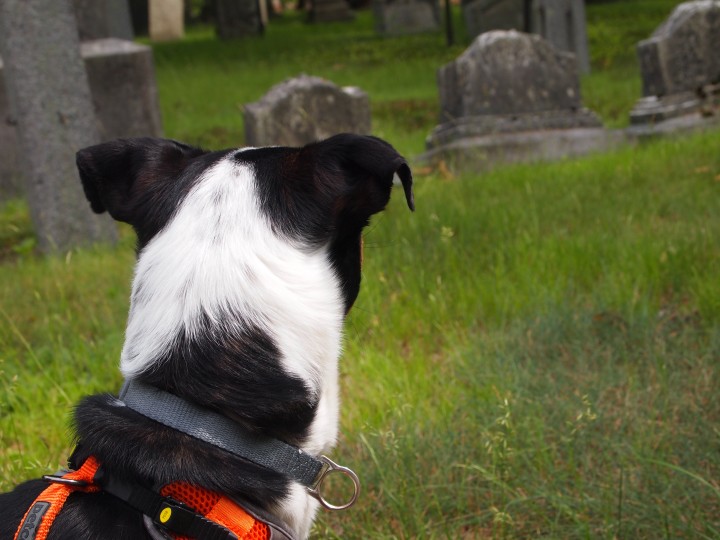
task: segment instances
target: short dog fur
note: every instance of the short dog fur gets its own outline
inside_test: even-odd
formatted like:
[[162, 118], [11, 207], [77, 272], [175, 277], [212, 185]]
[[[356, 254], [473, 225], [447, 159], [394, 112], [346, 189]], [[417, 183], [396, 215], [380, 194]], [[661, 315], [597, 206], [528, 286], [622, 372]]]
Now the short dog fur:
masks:
[[[388, 143], [373, 137], [344, 134], [299, 148], [248, 148], [209, 152], [170, 140], [146, 138], [120, 140], [87, 148], [76, 155], [84, 190], [93, 210], [132, 225], [138, 236], [137, 258], [121, 366], [125, 379], [141, 381], [228, 416], [246, 430], [274, 437], [314, 455], [330, 452], [337, 438], [339, 411], [338, 365], [343, 321], [358, 295], [361, 278], [362, 232], [372, 215], [383, 210], [389, 200], [395, 174], [401, 179], [409, 207], [413, 208], [411, 171], [406, 162]], [[182, 481], [243, 499], [283, 520], [299, 539], [307, 537], [318, 505], [302, 486], [280, 475], [155, 422], [122, 405], [113, 395], [94, 395], [81, 400], [73, 417], [80, 461], [92, 454], [119, 477], [154, 485]], [[55, 521], [48, 539], [148, 539], [141, 515], [110, 494], [73, 493]], [[47, 484], [33, 479], [0, 496], [0, 539], [12, 539], [26, 510]]]

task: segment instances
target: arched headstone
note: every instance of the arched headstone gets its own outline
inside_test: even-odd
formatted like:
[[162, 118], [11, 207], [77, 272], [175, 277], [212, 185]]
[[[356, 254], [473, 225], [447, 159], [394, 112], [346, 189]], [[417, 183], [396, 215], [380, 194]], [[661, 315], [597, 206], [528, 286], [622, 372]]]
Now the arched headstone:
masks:
[[246, 145], [253, 146], [280, 145], [285, 146], [301, 146], [343, 132], [370, 134], [370, 109], [368, 95], [357, 87], [341, 88], [329, 81], [316, 77], [302, 75], [272, 87], [259, 101], [245, 105], [245, 121]]

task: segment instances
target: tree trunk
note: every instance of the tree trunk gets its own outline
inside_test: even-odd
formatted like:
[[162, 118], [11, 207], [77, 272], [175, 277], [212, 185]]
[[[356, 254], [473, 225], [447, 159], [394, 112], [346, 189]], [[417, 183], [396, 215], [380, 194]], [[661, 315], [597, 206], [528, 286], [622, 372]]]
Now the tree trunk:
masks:
[[116, 226], [106, 215], [98, 216], [93, 213], [84, 195], [75, 164], [75, 153], [78, 149], [100, 142], [99, 131], [83, 62], [80, 55], [78, 32], [70, 0], [0, 0], [0, 51], [4, 64], [4, 76], [11, 113], [16, 122], [20, 151], [20, 163], [25, 176], [25, 189], [40, 248], [43, 252], [63, 251], [78, 245], [101, 241], [115, 241], [117, 236]]

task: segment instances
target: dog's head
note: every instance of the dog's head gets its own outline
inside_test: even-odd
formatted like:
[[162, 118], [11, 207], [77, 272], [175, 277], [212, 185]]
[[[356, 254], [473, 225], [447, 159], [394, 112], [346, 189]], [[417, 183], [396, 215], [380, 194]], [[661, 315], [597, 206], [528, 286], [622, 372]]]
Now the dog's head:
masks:
[[[301, 148], [271, 147], [209, 152], [171, 140], [144, 138], [118, 140], [82, 149], [77, 155], [77, 163], [85, 193], [94, 211], [100, 213], [107, 211], [114, 219], [131, 224], [137, 233], [139, 252], [171, 223], [190, 194], [202, 190], [202, 183], [213, 175], [222, 174], [232, 177], [229, 182], [253, 182], [249, 190], [215, 189], [214, 193], [207, 193], [206, 210], [221, 206], [227, 210], [243, 210], [246, 204], [254, 204], [275, 233], [311, 249], [327, 246], [332, 264], [340, 279], [346, 312], [357, 297], [360, 282], [361, 234], [372, 215], [384, 209], [389, 200], [394, 175], [398, 175], [402, 183], [408, 206], [414, 210], [411, 171], [405, 160], [387, 143], [375, 137], [342, 134]], [[229, 220], [217, 217], [215, 237], [232, 235]], [[235, 192], [255, 198], [238, 204], [224, 200]], [[241, 226], [254, 227], [240, 219], [232, 222]]]

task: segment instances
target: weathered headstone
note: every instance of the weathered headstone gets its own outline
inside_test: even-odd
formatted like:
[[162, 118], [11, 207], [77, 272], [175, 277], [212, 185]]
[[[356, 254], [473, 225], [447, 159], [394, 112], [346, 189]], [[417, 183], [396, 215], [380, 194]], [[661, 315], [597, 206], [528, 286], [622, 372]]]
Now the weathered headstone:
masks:
[[259, 4], [257, 0], [216, 0], [215, 6], [216, 10], [216, 27], [218, 36], [222, 39], [232, 39], [260, 35], [263, 31], [263, 25], [259, 8]]
[[473, 38], [484, 32], [492, 30], [508, 30], [529, 31], [529, 5], [531, 0], [462, 0], [462, 10], [467, 34]]
[[85, 70], [80, 56], [78, 31], [70, 0], [3, 0], [0, 4], [0, 49], [4, 62], [5, 84], [13, 116], [16, 120], [21, 151], [20, 156], [31, 216], [34, 223], [40, 249], [46, 252], [67, 249], [80, 244], [96, 241], [114, 241], [117, 235], [114, 223], [105, 215], [97, 215], [92, 212], [84, 196], [75, 165], [75, 151], [100, 141]]
[[463, 12], [467, 31], [471, 38], [489, 30], [515, 30], [539, 34], [560, 50], [571, 52], [575, 54], [581, 72], [589, 72], [590, 68], [584, 0], [463, 0]]
[[580, 154], [605, 147], [608, 142], [606, 133], [596, 115], [582, 106], [579, 79], [574, 55], [557, 50], [542, 37], [513, 31], [488, 31], [479, 36], [459, 58], [439, 70], [438, 79], [441, 107], [440, 125], [427, 138], [428, 152], [422, 157], [429, 161], [445, 160], [456, 168], [483, 169], [498, 161], [521, 161], [537, 159], [550, 159]]
[[638, 47], [644, 97], [637, 102], [631, 114], [631, 124], [656, 129], [683, 129], [718, 120], [720, 100], [720, 0], [698, 0], [678, 5], [668, 19], [646, 40], [639, 42]]
[[134, 36], [128, 0], [73, 0], [80, 39], [82, 41], [115, 37], [127, 40], [133, 40]]
[[380, 34], [389, 35], [399, 35], [433, 31], [440, 29], [440, 15], [437, 0], [374, 0], [373, 5], [376, 31]]
[[150, 38], [154, 41], [168, 41], [182, 38], [184, 34], [184, 5], [183, 0], [149, 0], [149, 28]]
[[584, 0], [532, 0], [530, 16], [530, 31], [544, 37], [559, 50], [573, 52], [576, 56], [580, 71], [586, 73], [590, 71], [590, 63], [587, 38], [586, 18]]
[[346, 0], [313, 0], [310, 15], [310, 22], [323, 22], [348, 21], [354, 19], [354, 14], [350, 8]]
[[252, 146], [278, 145], [289, 146], [299, 146], [343, 132], [370, 134], [370, 109], [368, 95], [357, 87], [341, 88], [326, 80], [316, 77], [302, 75], [275, 86], [258, 101], [245, 106], [245, 122], [246, 144]]
[[[162, 127], [154, 72], [152, 50], [147, 46], [124, 40], [110, 38], [82, 43], [80, 48], [92, 96], [94, 111], [97, 117], [100, 139], [104, 141], [117, 138], [141, 136], [162, 136]], [[0, 196], [18, 196], [22, 194], [21, 169], [18, 160], [18, 141], [15, 125], [4, 121], [0, 125]], [[0, 60], [0, 119], [12, 118], [4, 90], [4, 74]]]

